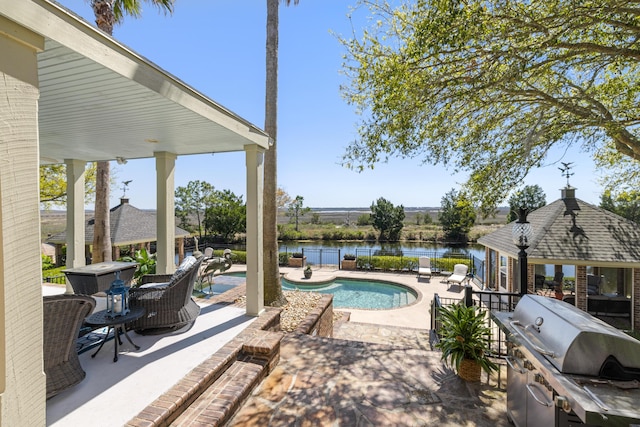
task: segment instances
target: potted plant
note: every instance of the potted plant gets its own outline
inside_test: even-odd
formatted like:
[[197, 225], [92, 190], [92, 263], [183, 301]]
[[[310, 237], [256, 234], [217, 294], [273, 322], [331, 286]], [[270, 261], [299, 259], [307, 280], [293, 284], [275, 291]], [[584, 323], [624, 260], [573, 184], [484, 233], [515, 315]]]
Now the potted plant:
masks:
[[489, 373], [499, 368], [490, 358], [487, 337], [491, 332], [486, 323], [486, 312], [473, 306], [467, 307], [461, 302], [448, 307], [442, 307], [438, 309], [441, 320], [441, 331], [442, 335], [435, 347], [442, 350], [442, 359], [450, 366], [454, 367], [460, 377], [467, 381], [480, 381], [481, 369]]
[[304, 270], [304, 275], [305, 279], [307, 279], [311, 278], [312, 274], [312, 271], [310, 266], [308, 264]]
[[345, 270], [356, 270], [356, 255], [347, 253], [343, 256], [342, 265], [342, 269]]
[[306, 257], [300, 252], [294, 252], [289, 259], [289, 261], [288, 265], [291, 267], [304, 267], [306, 261]]
[[136, 287], [141, 285], [140, 280], [142, 276], [149, 274], [156, 274], [156, 254], [150, 254], [144, 247], [142, 249], [135, 251], [133, 257], [128, 256], [120, 258], [122, 262], [136, 262], [138, 265], [133, 277], [132, 286]]

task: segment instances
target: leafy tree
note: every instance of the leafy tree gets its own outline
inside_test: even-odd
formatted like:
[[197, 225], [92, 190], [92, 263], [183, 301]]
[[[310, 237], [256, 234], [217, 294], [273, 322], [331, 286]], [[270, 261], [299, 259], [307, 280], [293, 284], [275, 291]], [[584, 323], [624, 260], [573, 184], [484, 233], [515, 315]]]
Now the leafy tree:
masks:
[[285, 190], [280, 187], [278, 187], [276, 191], [276, 205], [278, 209], [287, 207], [288, 205], [292, 200], [291, 198]]
[[358, 216], [356, 224], [359, 226], [366, 226], [371, 224], [371, 215], [367, 213], [368, 214], [362, 214]]
[[244, 204], [241, 196], [237, 196], [228, 189], [223, 191], [216, 191], [210, 197], [209, 204], [206, 210], [205, 224], [207, 229], [211, 230], [215, 234], [220, 234], [225, 242], [229, 242], [236, 233], [241, 233], [246, 231], [246, 205]]
[[422, 213], [418, 212], [416, 215], [416, 225], [420, 225], [422, 224], [426, 225], [432, 223], [432, 219], [429, 213], [429, 212]]
[[640, 191], [624, 191], [614, 195], [610, 190], [606, 190], [601, 196], [600, 207], [628, 219], [637, 223], [640, 223]]
[[320, 214], [317, 212], [313, 212], [311, 216], [311, 218], [310, 223], [316, 225], [321, 224]]
[[516, 191], [509, 199], [510, 212], [507, 216], [507, 222], [515, 221], [518, 217], [517, 213], [519, 208], [524, 207], [530, 212], [546, 205], [546, 197], [544, 192], [541, 187], [537, 185], [525, 186], [520, 190]]
[[214, 186], [209, 183], [198, 180], [188, 182], [187, 187], [178, 187], [175, 191], [175, 213], [180, 221], [180, 226], [192, 232], [194, 228], [190, 225], [189, 218], [190, 215], [195, 215], [197, 220], [197, 228], [199, 235], [199, 239], [202, 240], [202, 221], [204, 220], [207, 204], [214, 192]]
[[[110, 229], [109, 189], [110, 183], [110, 165], [108, 161], [98, 161], [96, 169], [96, 188], [94, 232], [92, 251], [92, 263], [112, 260]], [[137, 0], [90, 0], [98, 28], [113, 36], [113, 28], [115, 24], [121, 23], [125, 15], [136, 17], [141, 16], [142, 1]], [[146, 0], [151, 4], [166, 12], [172, 13], [174, 0]]]
[[433, 220], [429, 212], [425, 212], [422, 217], [422, 221], [423, 225], [433, 224]]
[[404, 225], [403, 223], [405, 216], [404, 208], [403, 205], [395, 206], [390, 202], [383, 198], [379, 198], [376, 202], [371, 204], [371, 213], [370, 220], [375, 230], [379, 232], [379, 240], [384, 241], [395, 241], [399, 240], [402, 229]]
[[[286, 303], [280, 280], [277, 223], [277, 105], [278, 51], [278, 12], [280, 0], [267, 0], [266, 45], [265, 129], [271, 138], [272, 146], [265, 152], [264, 171], [263, 206], [263, 258], [264, 280], [264, 305], [281, 306]], [[291, 5], [291, 0], [284, 0], [287, 6]], [[300, 0], [293, 0], [294, 5], [298, 4]]]
[[475, 222], [476, 218], [476, 211], [470, 199], [462, 192], [458, 193], [455, 189], [451, 189], [441, 200], [441, 211], [439, 214], [439, 221], [443, 229], [444, 235], [446, 239], [456, 241], [466, 241], [468, 234]]
[[[53, 205], [58, 206], [66, 205], [67, 201], [67, 189], [66, 164], [54, 164], [52, 165], [44, 165], [40, 166], [40, 201], [44, 206], [49, 207]], [[90, 163], [85, 169], [85, 198], [89, 199], [93, 197], [95, 193], [95, 181], [96, 163]]]
[[287, 215], [290, 219], [290, 221], [295, 223], [295, 231], [299, 231], [299, 218], [311, 210], [309, 207], [304, 207], [303, 204], [304, 198], [298, 195], [288, 206], [288, 210]]
[[[394, 10], [385, 2], [360, 0], [371, 11], [373, 24], [361, 37], [342, 41], [347, 50], [345, 68], [351, 83], [342, 89], [345, 98], [363, 113], [358, 141], [349, 146], [343, 160], [347, 166], [361, 169], [391, 156], [420, 157], [428, 164], [442, 163], [470, 173], [465, 188], [474, 201], [479, 201], [484, 215], [499, 203], [534, 168], [542, 165], [553, 145], [597, 154], [614, 152], [619, 157], [640, 160], [640, 91], [640, 53], [637, 42], [640, 32], [640, 3], [631, 0], [593, 2], [577, 0], [516, 1], [488, 0], [429, 0], [405, 2]], [[608, 164], [617, 160], [609, 155]]]

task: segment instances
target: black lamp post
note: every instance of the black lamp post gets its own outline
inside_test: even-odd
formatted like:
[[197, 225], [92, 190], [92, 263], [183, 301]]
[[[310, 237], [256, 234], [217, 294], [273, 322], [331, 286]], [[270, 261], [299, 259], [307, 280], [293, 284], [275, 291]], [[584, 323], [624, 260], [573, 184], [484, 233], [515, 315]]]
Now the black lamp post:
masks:
[[520, 295], [524, 295], [528, 293], [527, 286], [527, 255], [526, 250], [529, 246], [530, 241], [532, 234], [531, 224], [527, 220], [528, 209], [522, 207], [518, 209], [518, 219], [514, 224], [512, 231], [512, 236], [514, 244], [520, 249], [518, 256], [520, 271]]

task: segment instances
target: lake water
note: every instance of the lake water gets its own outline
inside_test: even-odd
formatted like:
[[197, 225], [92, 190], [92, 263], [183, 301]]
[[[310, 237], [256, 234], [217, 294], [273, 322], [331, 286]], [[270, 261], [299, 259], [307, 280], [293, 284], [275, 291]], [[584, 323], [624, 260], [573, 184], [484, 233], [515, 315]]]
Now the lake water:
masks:
[[390, 255], [412, 257], [422, 256], [441, 257], [453, 253], [464, 257], [473, 256], [484, 260], [484, 247], [480, 245], [471, 245], [459, 246], [427, 243], [413, 243], [409, 242], [395, 243], [355, 242], [286, 242], [279, 245], [280, 252], [292, 253], [297, 252], [304, 252], [308, 262], [312, 264], [338, 264], [343, 254], [353, 254], [359, 256]]

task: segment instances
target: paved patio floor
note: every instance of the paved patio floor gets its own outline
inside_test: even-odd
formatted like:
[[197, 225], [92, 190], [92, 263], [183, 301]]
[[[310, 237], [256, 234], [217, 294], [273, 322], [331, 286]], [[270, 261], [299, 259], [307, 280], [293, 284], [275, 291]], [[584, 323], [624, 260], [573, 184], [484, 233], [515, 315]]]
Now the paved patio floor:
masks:
[[[192, 328], [185, 333], [145, 336], [130, 331], [129, 335], [136, 344], [140, 346], [140, 350], [135, 350], [124, 337], [117, 363], [113, 361], [114, 351], [113, 340], [107, 341], [95, 358], [91, 357], [95, 350], [90, 350], [80, 354], [80, 362], [87, 375], [81, 383], [49, 399], [46, 406], [47, 426], [72, 427], [80, 426], [105, 427], [122, 426], [188, 373], [232, 339], [256, 319], [246, 315], [244, 308], [221, 304], [207, 304], [200, 301], [202, 312]], [[64, 292], [64, 287], [48, 287], [43, 289], [44, 293]]]
[[449, 426], [504, 427], [510, 426], [506, 416], [504, 384], [507, 369], [503, 366], [500, 373], [489, 378], [483, 373], [482, 383], [468, 383], [462, 380], [440, 360], [440, 353], [428, 350], [428, 331], [420, 330], [347, 322], [335, 327], [336, 338], [327, 338], [288, 334], [282, 342], [280, 364], [262, 383], [232, 420], [228, 426]]
[[[415, 304], [391, 310], [369, 310], [335, 309], [350, 313], [350, 321], [335, 323], [333, 339], [289, 333], [282, 341], [280, 363], [255, 391], [228, 425], [235, 426], [445, 426], [510, 427], [506, 415], [506, 366], [502, 364], [500, 372], [488, 377], [483, 372], [483, 381], [474, 384], [463, 381], [441, 361], [439, 352], [431, 351], [429, 345], [430, 303], [435, 293], [442, 297], [459, 299], [463, 297], [462, 287], [448, 286], [440, 276], [417, 279], [414, 274], [397, 274], [320, 269], [314, 271], [310, 282], [326, 281], [336, 276], [385, 280], [392, 280], [418, 290], [420, 295]], [[284, 269], [285, 277], [300, 281], [303, 269]]]

